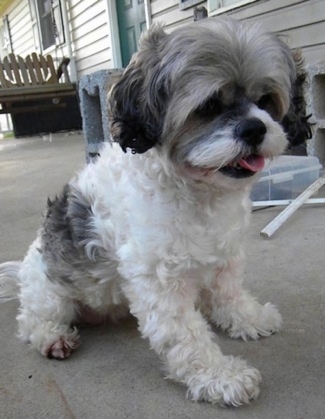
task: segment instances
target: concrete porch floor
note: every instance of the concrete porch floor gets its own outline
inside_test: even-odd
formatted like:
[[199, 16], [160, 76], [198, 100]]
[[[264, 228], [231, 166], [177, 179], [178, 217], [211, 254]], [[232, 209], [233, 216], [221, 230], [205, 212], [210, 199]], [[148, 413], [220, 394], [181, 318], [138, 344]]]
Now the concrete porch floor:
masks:
[[[319, 419], [324, 417], [325, 372], [325, 275], [324, 270], [325, 228], [325, 207], [321, 206], [304, 206], [269, 240], [261, 239], [258, 232], [279, 213], [279, 208], [267, 209], [253, 213], [252, 223], [247, 240], [247, 266], [245, 274], [246, 286], [263, 302], [271, 301], [278, 306], [285, 322], [281, 332], [271, 337], [248, 343], [232, 340], [218, 331], [220, 345], [224, 353], [240, 356], [262, 371], [263, 379], [259, 398], [246, 407], [224, 409], [204, 403], [196, 403], [186, 400], [186, 389], [164, 378], [158, 357], [149, 348], [148, 342], [140, 339], [135, 320], [131, 319], [116, 326], [110, 325], [81, 329], [82, 346], [70, 359], [62, 362], [46, 359], [15, 338], [16, 328], [17, 301], [0, 304], [0, 419], [45, 418], [144, 419], [205, 419], [209, 418], [230, 419]], [[57, 134], [50, 137], [0, 141], [0, 261], [22, 259], [39, 226], [47, 197], [55, 195], [76, 170], [82, 168], [85, 160], [85, 145], [82, 135]]]

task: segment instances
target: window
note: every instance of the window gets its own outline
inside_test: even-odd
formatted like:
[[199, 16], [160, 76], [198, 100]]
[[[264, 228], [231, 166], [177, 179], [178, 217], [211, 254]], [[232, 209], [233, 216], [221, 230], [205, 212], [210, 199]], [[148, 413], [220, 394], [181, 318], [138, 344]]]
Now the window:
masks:
[[55, 46], [63, 44], [65, 42], [63, 22], [62, 16], [61, 5], [60, 0], [31, 0], [31, 12], [34, 12], [33, 8], [35, 8], [40, 42], [42, 51]]
[[0, 36], [1, 54], [1, 58], [2, 58], [12, 52], [12, 43], [10, 33], [9, 20], [7, 15], [3, 17], [2, 23], [0, 27]]
[[209, 16], [212, 12], [212, 14], [216, 14], [221, 13], [234, 8], [242, 6], [246, 4], [251, 3], [258, 0], [208, 0], [208, 8]]
[[52, 9], [51, 0], [37, 0], [38, 11], [39, 17], [39, 21], [41, 33], [41, 37], [43, 49], [47, 49], [49, 47], [55, 44], [55, 29], [53, 24], [52, 13]]
[[180, 10], [184, 10], [196, 5], [204, 2], [204, 0], [179, 0], [179, 6]]

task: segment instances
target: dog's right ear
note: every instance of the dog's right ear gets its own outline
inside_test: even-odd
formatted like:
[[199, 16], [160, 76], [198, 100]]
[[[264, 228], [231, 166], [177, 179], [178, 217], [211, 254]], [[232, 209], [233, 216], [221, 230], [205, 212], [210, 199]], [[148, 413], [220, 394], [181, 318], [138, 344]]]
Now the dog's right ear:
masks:
[[165, 79], [161, 71], [159, 52], [165, 40], [168, 35], [164, 32], [161, 26], [154, 25], [141, 39], [138, 52], [134, 54], [128, 66], [118, 81], [113, 86], [109, 95], [109, 101], [111, 132], [113, 140], [119, 143], [125, 153], [128, 147], [134, 153], [143, 153], [157, 144], [160, 140], [165, 111], [166, 93]]

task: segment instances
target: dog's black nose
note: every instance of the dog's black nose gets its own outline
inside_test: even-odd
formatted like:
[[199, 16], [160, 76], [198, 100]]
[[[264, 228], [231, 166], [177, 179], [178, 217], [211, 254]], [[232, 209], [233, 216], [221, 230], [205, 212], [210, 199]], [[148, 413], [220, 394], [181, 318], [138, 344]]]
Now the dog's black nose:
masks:
[[263, 142], [265, 134], [267, 130], [265, 125], [260, 119], [256, 118], [251, 118], [241, 122], [237, 127], [236, 132], [237, 136], [242, 140], [246, 142], [247, 144], [252, 146], [256, 146]]

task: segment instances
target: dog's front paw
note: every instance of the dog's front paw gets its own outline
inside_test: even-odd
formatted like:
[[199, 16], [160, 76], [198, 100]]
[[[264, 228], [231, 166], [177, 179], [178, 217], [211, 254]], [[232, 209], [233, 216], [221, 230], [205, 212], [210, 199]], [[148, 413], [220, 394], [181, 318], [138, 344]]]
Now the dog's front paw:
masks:
[[232, 326], [229, 330], [230, 337], [235, 338], [241, 338], [245, 341], [249, 339], [256, 340], [261, 336], [266, 337], [280, 330], [282, 323], [282, 318], [277, 308], [272, 303], [268, 303], [263, 306], [257, 303], [256, 305], [250, 312], [248, 309], [247, 313], [236, 321], [233, 322]]
[[197, 401], [207, 401], [213, 403], [217, 403], [222, 406], [239, 406], [247, 404], [258, 396], [259, 392], [259, 384], [261, 380], [261, 375], [258, 370], [250, 366], [243, 360], [229, 356], [223, 356], [219, 366], [199, 372], [188, 381], [188, 394], [191, 399]]

